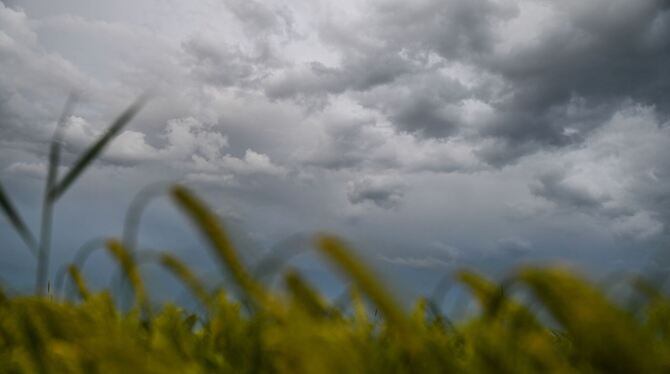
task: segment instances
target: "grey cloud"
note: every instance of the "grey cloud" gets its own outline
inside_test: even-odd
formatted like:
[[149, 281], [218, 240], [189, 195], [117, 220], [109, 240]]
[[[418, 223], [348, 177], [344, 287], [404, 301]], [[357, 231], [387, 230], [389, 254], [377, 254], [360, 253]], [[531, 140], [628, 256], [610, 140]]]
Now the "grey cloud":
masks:
[[537, 166], [529, 159], [522, 162], [523, 166], [538, 170], [535, 181], [529, 185], [530, 192], [536, 196], [553, 203], [558, 211], [590, 215], [608, 226], [612, 232], [622, 238], [640, 241], [658, 239], [670, 226], [670, 209], [667, 203], [670, 180], [668, 157], [669, 131], [666, 123], [659, 122], [654, 110], [648, 107], [632, 106], [621, 110], [610, 120], [588, 138], [588, 147], [573, 147], [544, 153], [546, 159]]
[[285, 8], [276, 6], [272, 7], [255, 0], [225, 0], [225, 4], [244, 25], [247, 32], [255, 36], [261, 33], [279, 33], [288, 34], [292, 32], [293, 18], [289, 10]]
[[218, 46], [198, 38], [193, 38], [183, 44], [183, 49], [190, 58], [187, 63], [191, 71], [198, 79], [207, 84], [227, 86], [239, 85], [250, 78], [256, 70], [255, 62], [253, 58], [244, 55], [237, 47], [224, 45]]
[[350, 168], [358, 166], [366, 160], [366, 151], [369, 150], [363, 137], [362, 130], [359, 126], [350, 126], [341, 128], [337, 127], [328, 131], [328, 142], [326, 146], [317, 150], [317, 154], [310, 157], [309, 164], [315, 165], [323, 168], [337, 170], [345, 168]]
[[248, 86], [268, 77], [273, 68], [279, 67], [284, 63], [278, 55], [277, 47], [296, 36], [293, 30], [293, 16], [288, 8], [280, 6], [270, 6], [261, 2], [253, 1], [225, 0], [224, 4], [241, 24], [248, 38], [238, 44], [228, 44], [217, 41], [206, 39], [207, 33], [194, 36], [182, 44], [183, 49], [189, 57], [186, 62], [192, 73], [204, 84], [220, 85], [226, 87], [237, 87]]
[[602, 209], [605, 202], [610, 199], [607, 195], [600, 196], [578, 185], [573, 185], [566, 181], [564, 173], [554, 172], [552, 173], [547, 173], [539, 177], [536, 184], [530, 185], [531, 192], [535, 195], [556, 203], [562, 207], [582, 209]]
[[402, 78], [393, 85], [372, 90], [364, 94], [359, 95], [360, 102], [365, 106], [379, 110], [387, 116], [397, 130], [414, 134], [422, 138], [446, 138], [457, 133], [463, 123], [462, 114], [462, 103], [468, 96], [468, 89], [456, 80], [446, 77], [434, 71], [428, 71], [423, 73]]
[[275, 99], [292, 98], [302, 100], [312, 100], [316, 97], [322, 99], [328, 95], [341, 94], [349, 90], [354, 91], [364, 91], [382, 85], [391, 83], [400, 76], [411, 71], [413, 67], [395, 52], [381, 50], [376, 53], [368, 51], [364, 54], [357, 54], [353, 56], [346, 56], [342, 66], [338, 67], [329, 67], [320, 62], [315, 61], [288, 71], [278, 79], [269, 83], [266, 87], [266, 92], [269, 97]]
[[[269, 96], [276, 98], [346, 93], [347, 89], [366, 93], [383, 86], [390, 89], [377, 91], [376, 98], [366, 95], [355, 96], [364, 105], [381, 110], [398, 129], [431, 138], [444, 138], [467, 132], [473, 138], [486, 140], [480, 152], [483, 161], [501, 167], [546, 147], [560, 147], [583, 142], [589, 133], [607, 121], [626, 100], [653, 105], [662, 113], [668, 114], [670, 77], [665, 66], [670, 66], [670, 15], [665, 1], [657, 0], [604, 2], [600, 0], [591, 1], [584, 5], [578, 2], [532, 4], [527, 2], [455, 1], [393, 2], [375, 5], [360, 24], [326, 24], [321, 31], [322, 40], [342, 50], [342, 67], [326, 68], [314, 62], [310, 68], [273, 83], [266, 89]], [[524, 8], [544, 5], [552, 14], [543, 25], [530, 25], [518, 32], [534, 35], [529, 41], [505, 48], [500, 28], [524, 15]], [[463, 64], [473, 70], [475, 79], [467, 89], [445, 80], [431, 71], [453, 63]], [[466, 99], [478, 100], [491, 108], [492, 114], [485, 118], [464, 119], [462, 103]], [[404, 90], [403, 99], [394, 101], [393, 87]], [[439, 95], [449, 85], [456, 95]], [[352, 27], [361, 28], [356, 34], [350, 36]], [[442, 61], [435, 62], [431, 54], [437, 54]], [[417, 84], [428, 76], [426, 84]]]
[[399, 166], [394, 156], [383, 153], [379, 154], [379, 150], [384, 147], [387, 141], [385, 134], [376, 130], [369, 119], [362, 118], [358, 119], [338, 119], [328, 124], [325, 130], [323, 144], [319, 145], [306, 161], [307, 165], [315, 166], [331, 170], [370, 168], [374, 170], [379, 169], [393, 168]]
[[509, 139], [501, 138], [489, 138], [482, 143], [475, 153], [484, 162], [492, 166], [500, 168], [504, 167], [518, 161], [525, 156], [533, 153], [542, 148], [542, 146], [535, 142], [528, 142], [519, 144]]
[[458, 115], [457, 111], [447, 107], [437, 99], [430, 97], [422, 96], [403, 104], [391, 118], [391, 120], [398, 124], [401, 129], [405, 129], [420, 130], [421, 135], [433, 137], [446, 137], [455, 131], [457, 127]]
[[[0, 30], [3, 39], [0, 45], [0, 61], [3, 71], [0, 77], [0, 140], [7, 142], [20, 142], [28, 139], [32, 142], [46, 142], [49, 138], [58, 113], [65, 101], [64, 94], [76, 88], [85, 89], [89, 87], [89, 78], [57, 54], [51, 54], [39, 49], [37, 45], [37, 35], [29, 26], [26, 14], [1, 6], [0, 11]], [[43, 104], [35, 107], [34, 102], [39, 102]]]
[[468, 1], [464, 0], [405, 2], [397, 1], [378, 3], [374, 15], [377, 21], [372, 27], [375, 36], [386, 40], [390, 43], [397, 43], [419, 54], [423, 51], [435, 50], [446, 56], [466, 57], [475, 54], [488, 52], [494, 46], [495, 36], [495, 31], [490, 28], [491, 24], [513, 17], [517, 10], [514, 3], [506, 3], [483, 0]]
[[398, 207], [404, 194], [404, 188], [397, 182], [383, 177], [375, 178], [367, 177], [360, 180], [350, 182], [347, 187], [347, 196], [350, 203], [355, 205], [365, 203], [371, 203], [379, 208], [390, 209]]
[[[575, 2], [555, 3], [563, 23], [537, 34], [538, 40], [530, 45], [516, 48], [507, 53], [487, 55], [480, 60], [482, 68], [502, 75], [509, 86], [505, 96], [493, 104], [499, 116], [486, 127], [483, 135], [503, 138], [514, 146], [530, 142], [546, 145], [561, 146], [583, 140], [583, 135], [600, 126], [620, 107], [623, 100], [629, 99], [654, 106], [666, 115], [669, 108], [670, 77], [665, 66], [670, 65], [670, 16], [665, 2], [650, 0], [631, 3], [623, 1], [612, 2], [592, 1], [579, 5]], [[576, 138], [565, 132], [567, 128], [577, 130], [580, 136]], [[605, 6], [609, 11], [601, 12]]]

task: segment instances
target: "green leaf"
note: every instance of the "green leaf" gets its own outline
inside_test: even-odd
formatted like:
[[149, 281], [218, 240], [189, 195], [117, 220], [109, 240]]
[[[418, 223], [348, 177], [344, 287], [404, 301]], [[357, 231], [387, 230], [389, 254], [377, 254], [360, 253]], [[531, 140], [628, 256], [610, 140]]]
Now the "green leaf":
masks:
[[19, 214], [11, 200], [5, 191], [1, 183], [0, 184], [0, 207], [16, 231], [25, 243], [28, 249], [33, 255], [37, 255], [37, 243], [34, 237]]
[[144, 105], [148, 97], [144, 94], [132, 104], [117, 118], [103, 135], [90, 147], [83, 154], [65, 176], [62, 181], [51, 190], [50, 199], [54, 201], [61, 197], [73, 183], [82, 173], [100, 154], [109, 143], [122, 129], [140, 110]]

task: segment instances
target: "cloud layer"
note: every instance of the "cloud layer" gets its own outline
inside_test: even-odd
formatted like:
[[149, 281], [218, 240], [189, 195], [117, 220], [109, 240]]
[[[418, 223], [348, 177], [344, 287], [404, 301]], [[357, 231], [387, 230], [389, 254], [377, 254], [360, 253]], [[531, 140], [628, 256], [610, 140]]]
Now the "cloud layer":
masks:
[[[48, 141], [68, 92], [78, 91], [82, 99], [66, 128], [64, 169], [135, 96], [148, 89], [156, 93], [151, 102], [68, 197], [71, 219], [106, 212], [96, 222], [77, 221], [94, 232], [114, 231], [131, 196], [146, 185], [160, 181], [183, 181], [202, 191], [221, 213], [241, 222], [240, 228], [261, 251], [296, 233], [331, 229], [351, 238], [381, 263], [406, 268], [444, 269], [465, 264], [487, 264], [534, 259], [562, 259], [602, 268], [631, 265], [664, 243], [670, 218], [670, 164], [668, 124], [670, 105], [670, 6], [664, 0], [515, 1], [472, 0], [371, 1], [338, 3], [298, 1], [204, 1], [193, 4], [149, 0], [110, 3], [93, 9], [84, 0], [70, 0], [56, 6], [33, 0], [0, 3], [0, 177], [16, 195], [22, 208], [34, 216]], [[157, 224], [149, 224], [146, 241], [162, 243]], [[1, 242], [6, 248], [17, 244], [3, 225]], [[65, 255], [72, 252], [70, 240], [55, 240]], [[94, 207], [87, 203], [96, 198], [105, 200]], [[27, 262], [19, 256], [6, 261]]]

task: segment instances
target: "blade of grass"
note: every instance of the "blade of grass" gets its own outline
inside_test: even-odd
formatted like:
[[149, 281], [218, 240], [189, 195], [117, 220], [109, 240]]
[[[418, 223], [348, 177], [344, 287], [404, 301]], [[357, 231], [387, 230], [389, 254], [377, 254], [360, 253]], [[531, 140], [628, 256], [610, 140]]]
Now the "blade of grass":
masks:
[[202, 305], [206, 307], [210, 305], [211, 298], [206, 288], [203, 284], [190, 270], [184, 263], [177, 258], [169, 254], [163, 254], [159, 256], [161, 265], [167, 269], [184, 284]]
[[107, 249], [117, 261], [121, 267], [133, 290], [135, 297], [135, 306], [138, 307], [144, 308], [145, 311], [149, 312], [149, 307], [147, 297], [137, 263], [128, 250], [123, 245], [119, 240], [109, 240], [107, 243]]
[[114, 121], [103, 135], [90, 147], [83, 154], [65, 176], [60, 183], [54, 186], [50, 195], [51, 200], [55, 201], [60, 198], [81, 174], [99, 155], [109, 143], [135, 115], [139, 112], [146, 102], [148, 95], [142, 95], [133, 103]]
[[265, 291], [250, 275], [245, 269], [241, 262], [233, 245], [224, 229], [222, 228], [216, 215], [208, 209], [206, 205], [185, 187], [178, 185], [172, 188], [171, 193], [172, 197], [183, 211], [190, 217], [194, 224], [211, 244], [222, 267], [230, 272], [234, 280], [245, 296], [250, 297], [253, 301], [263, 304], [267, 301], [267, 295]]
[[45, 200], [48, 200], [52, 190], [54, 187], [58, 178], [58, 167], [60, 163], [60, 157], [64, 131], [64, 125], [68, 118], [70, 117], [75, 104], [76, 104], [77, 98], [73, 93], [68, 98], [60, 118], [56, 125], [50, 146], [48, 170], [46, 183]]
[[564, 329], [579, 356], [593, 364], [593, 371], [630, 373], [657, 372], [665, 371], [658, 365], [662, 362], [658, 357], [665, 357], [666, 353], [655, 349], [655, 340], [650, 337], [651, 330], [637, 328], [632, 315], [610, 300], [597, 288], [584, 278], [564, 269], [556, 268], [526, 268], [519, 272], [518, 279], [529, 288], [538, 300]]
[[33, 255], [37, 255], [37, 250], [38, 246], [34, 237], [19, 214], [9, 197], [1, 183], [0, 184], [0, 207], [14, 228], [26, 245], [28, 249]]
[[285, 282], [293, 302], [303, 310], [313, 317], [318, 318], [322, 318], [329, 315], [329, 309], [327, 305], [315, 289], [310, 286], [295, 270], [290, 270], [285, 275]]
[[45, 285], [47, 278], [50, 248], [51, 235], [54, 200], [50, 196], [58, 177], [58, 167], [60, 163], [60, 154], [65, 122], [70, 116], [76, 100], [75, 95], [70, 95], [54, 131], [50, 146], [49, 159], [46, 182], [43, 198], [41, 223], [40, 234], [40, 242], [38, 256], [38, 263], [36, 277], [36, 293], [39, 295], [44, 292]]
[[353, 251], [337, 238], [333, 236], [323, 235], [318, 238], [317, 247], [338, 267], [340, 271], [348, 275], [379, 309], [384, 315], [391, 326], [407, 333], [407, 320], [405, 315], [396, 300], [391, 296], [377, 279], [372, 274], [371, 270], [366, 267], [353, 255]]
[[90, 292], [82, 275], [78, 268], [74, 265], [70, 265], [68, 268], [68, 273], [72, 279], [77, 288], [79, 295], [83, 301], [90, 297]]
[[[103, 237], [99, 237], [90, 240], [81, 245], [75, 253], [74, 259], [72, 265], [76, 266], [79, 271], [82, 272], [85, 265], [86, 261], [93, 251], [105, 247], [107, 239]], [[69, 294], [69, 287], [63, 288], [65, 281], [65, 276], [68, 271], [67, 264], [63, 264], [56, 272], [54, 285], [55, 293], [64, 297], [67, 298]]]

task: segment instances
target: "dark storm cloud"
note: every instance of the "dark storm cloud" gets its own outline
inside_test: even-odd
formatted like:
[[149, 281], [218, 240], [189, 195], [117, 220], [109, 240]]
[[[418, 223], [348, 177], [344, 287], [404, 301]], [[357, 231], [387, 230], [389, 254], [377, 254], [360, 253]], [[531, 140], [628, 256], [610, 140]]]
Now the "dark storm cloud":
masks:
[[[451, 1], [387, 2], [370, 7], [361, 23], [347, 24], [325, 23], [321, 29], [321, 38], [341, 51], [342, 61], [339, 67], [327, 67], [317, 61], [274, 82], [266, 89], [269, 97], [278, 98], [343, 94], [349, 90], [372, 93], [358, 96], [359, 103], [382, 111], [397, 128], [425, 138], [446, 138], [465, 131], [476, 138], [488, 139], [480, 152], [482, 159], [493, 165], [505, 165], [546, 147], [561, 147], [583, 141], [592, 130], [601, 126], [628, 100], [654, 106], [663, 116], [670, 113], [670, 36], [670, 15], [667, 2], [662, 0], [565, 2], [525, 3], [455, 0]], [[439, 70], [454, 64], [466, 66], [473, 71], [474, 81], [467, 87], [445, 78]], [[464, 100], [474, 100], [489, 106], [491, 114], [466, 121], [462, 118]], [[543, 24], [532, 24], [532, 15], [524, 15], [525, 10], [539, 7], [549, 14]], [[505, 23], [515, 22], [516, 17], [529, 24], [512, 31], [531, 36], [502, 34]], [[508, 47], [506, 38], [527, 38]], [[439, 94], [451, 90], [449, 95]]]
[[402, 129], [419, 130], [422, 136], [445, 137], [456, 131], [458, 120], [458, 111], [445, 107], [443, 103], [437, 98], [426, 95], [417, 95], [401, 105], [390, 119]]
[[495, 2], [487, 0], [460, 0], [438, 1], [431, 1], [411, 2], [394, 1], [377, 3], [373, 9], [377, 22], [372, 28], [377, 36], [386, 38], [389, 42], [398, 44], [415, 54], [420, 55], [430, 51], [436, 51], [445, 56], [452, 57], [465, 58], [482, 53], [488, 53], [494, 47], [496, 39], [496, 32], [490, 27], [494, 23], [509, 19], [515, 16], [518, 10], [516, 4], [512, 2]]
[[586, 6], [575, 2], [557, 3], [558, 16], [562, 17], [564, 25], [537, 35], [538, 41], [531, 46], [501, 54], [491, 54], [478, 60], [485, 69], [502, 75], [511, 88], [495, 105], [499, 118], [491, 122], [482, 134], [507, 139], [514, 145], [534, 141], [541, 145], [563, 145], [572, 143], [574, 139], [566, 129], [576, 130], [581, 134], [601, 125], [620, 107], [624, 98], [656, 107], [665, 116], [669, 110], [670, 75], [666, 66], [670, 66], [670, 15], [667, 1], [614, 2], [592, 1]]
[[[670, 75], [666, 66], [670, 66], [670, 15], [666, 1], [615, 2], [590, 1], [587, 5], [577, 2], [556, 2], [557, 14], [562, 24], [536, 34], [537, 41], [528, 46], [513, 49], [505, 53], [486, 53], [474, 59], [475, 63], [492, 73], [502, 75], [507, 86], [500, 97], [491, 100], [496, 114], [483, 131], [481, 135], [504, 139], [509, 149], [535, 143], [537, 150], [544, 146], [563, 146], [583, 139], [583, 135], [607, 121], [620, 107], [625, 99], [654, 106], [666, 116], [670, 107]], [[501, 157], [515, 159], [507, 154], [501, 153]], [[448, 59], [450, 54], [442, 54]]]
[[456, 80], [449, 77], [442, 76], [433, 69], [429, 69], [423, 72], [401, 77], [392, 84], [358, 95], [361, 104], [380, 111], [385, 114], [398, 131], [411, 133], [422, 138], [434, 138], [443, 139], [455, 134], [463, 124], [462, 113], [462, 102], [469, 97], [468, 89]]

